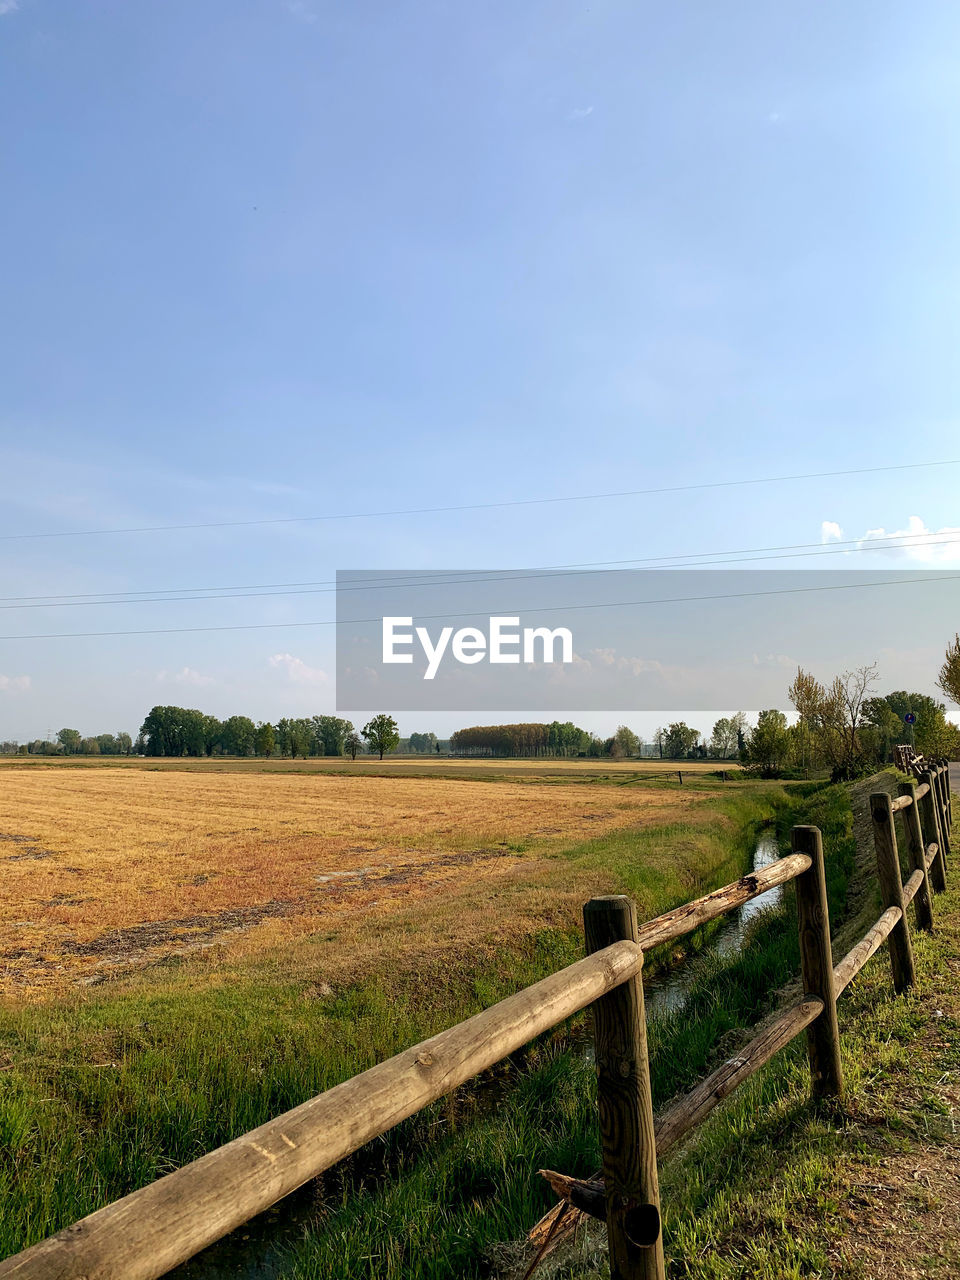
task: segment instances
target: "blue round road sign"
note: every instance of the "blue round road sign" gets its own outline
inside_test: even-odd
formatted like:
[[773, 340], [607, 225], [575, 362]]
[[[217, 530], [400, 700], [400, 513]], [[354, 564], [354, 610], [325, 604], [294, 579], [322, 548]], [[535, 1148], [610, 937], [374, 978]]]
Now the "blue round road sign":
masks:
[[915, 723], [916, 717], [914, 713], [909, 712], [904, 715], [904, 722], [911, 725]]

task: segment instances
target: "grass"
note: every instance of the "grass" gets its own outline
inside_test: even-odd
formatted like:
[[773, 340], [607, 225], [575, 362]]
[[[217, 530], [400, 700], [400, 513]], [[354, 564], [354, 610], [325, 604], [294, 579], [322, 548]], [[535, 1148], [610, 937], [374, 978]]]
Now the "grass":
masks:
[[[6, 1211], [0, 1223], [0, 1254], [16, 1250], [568, 962], [581, 953], [578, 907], [592, 892], [632, 892], [647, 917], [740, 874], [757, 824], [771, 817], [784, 794], [777, 786], [738, 784], [717, 792], [684, 791], [682, 819], [652, 821], [637, 831], [615, 826], [592, 839], [555, 844], [529, 861], [530, 875], [497, 885], [495, 897], [482, 881], [387, 914], [379, 922], [331, 921], [287, 947], [268, 946], [249, 952], [218, 946], [91, 989], [73, 990], [38, 1003], [7, 1000], [0, 1014], [0, 1196]], [[495, 1074], [493, 1087], [463, 1091], [378, 1143], [325, 1184], [326, 1203], [347, 1202], [391, 1170], [390, 1195], [433, 1203], [431, 1168], [447, 1168], [446, 1195], [454, 1185], [475, 1188], [476, 1235], [465, 1244], [463, 1194], [449, 1224], [460, 1257], [486, 1240], [512, 1234], [542, 1197], [523, 1173], [510, 1183], [513, 1211], [504, 1221], [490, 1217], [487, 1186], [504, 1144], [524, 1153], [515, 1174], [540, 1157], [543, 1127], [554, 1133], [559, 1162], [588, 1153], [589, 1073], [562, 1038], [552, 1037]], [[440, 1274], [425, 1251], [422, 1271], [362, 1272], [357, 1274]], [[568, 1123], [571, 1111], [582, 1111], [582, 1125]], [[336, 957], [345, 948], [353, 959], [346, 967]], [[439, 1241], [435, 1225], [422, 1230]], [[386, 1201], [375, 1213], [394, 1211]]]
[[[935, 900], [936, 934], [912, 934], [918, 969], [918, 990], [895, 997], [884, 947], [841, 998], [839, 1007], [845, 1094], [842, 1104], [817, 1109], [809, 1103], [809, 1074], [802, 1037], [769, 1064], [716, 1113], [685, 1152], [668, 1162], [661, 1179], [665, 1240], [672, 1280], [763, 1280], [832, 1277], [836, 1280], [883, 1280], [887, 1277], [949, 1277], [960, 1274], [960, 1135], [956, 1119], [960, 1103], [960, 998], [956, 989], [960, 948], [960, 893], [955, 889]], [[581, 1246], [564, 1259], [559, 1272], [573, 1280], [606, 1280], [601, 1233], [591, 1229]]]

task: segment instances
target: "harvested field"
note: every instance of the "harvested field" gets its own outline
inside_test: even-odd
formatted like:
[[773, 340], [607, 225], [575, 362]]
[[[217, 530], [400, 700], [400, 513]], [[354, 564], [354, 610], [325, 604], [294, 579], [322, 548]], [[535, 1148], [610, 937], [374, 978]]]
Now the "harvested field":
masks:
[[574, 782], [562, 786], [433, 778], [57, 768], [5, 768], [0, 783], [0, 964], [0, 989], [21, 994], [42, 993], [123, 968], [228, 941], [235, 950], [282, 937], [285, 942], [333, 924], [355, 929], [356, 914], [387, 916], [418, 902], [458, 898], [486, 885], [536, 884], [542, 857], [605, 833], [664, 821], [698, 809], [698, 793], [595, 786]]
[[295, 773], [358, 776], [501, 779], [512, 778], [542, 782], [565, 782], [572, 781], [629, 783], [632, 779], [652, 781], [659, 778], [676, 783], [679, 770], [685, 776], [717, 776], [721, 770], [732, 778], [742, 771], [740, 765], [734, 761], [704, 760], [674, 761], [652, 758], [621, 760], [606, 758], [536, 758], [522, 759], [462, 758], [422, 755], [388, 755], [382, 760], [366, 754], [354, 760], [344, 757], [281, 758], [193, 757], [49, 756], [0, 756], [0, 777], [6, 769], [132, 770], [139, 771], [257, 774]]

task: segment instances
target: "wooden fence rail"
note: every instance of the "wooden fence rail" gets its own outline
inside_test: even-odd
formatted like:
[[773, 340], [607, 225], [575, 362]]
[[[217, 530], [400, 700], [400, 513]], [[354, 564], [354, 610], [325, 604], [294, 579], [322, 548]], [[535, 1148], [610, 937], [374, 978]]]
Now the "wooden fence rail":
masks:
[[[885, 940], [890, 948], [895, 988], [902, 991], [915, 980], [905, 907], [913, 900], [918, 928], [933, 929], [931, 892], [944, 888], [951, 798], [945, 765], [931, 765], [918, 788], [910, 783], [893, 803], [887, 795], [870, 797], [884, 912], [839, 964], [833, 964], [820, 831], [813, 827], [794, 828], [791, 854], [725, 887], [638, 926], [633, 903], [622, 897], [592, 899], [584, 909], [587, 957], [324, 1093], [165, 1177], [107, 1206], [0, 1264], [0, 1280], [155, 1280], [418, 1111], [589, 1005], [593, 1010], [603, 1171], [592, 1185], [553, 1174], [566, 1197], [535, 1229], [532, 1238], [555, 1241], [557, 1221], [573, 1202], [607, 1221], [612, 1280], [662, 1280], [665, 1276], [656, 1160], [705, 1118], [714, 1107], [805, 1029], [814, 1098], [831, 1098], [843, 1092], [835, 1000]], [[674, 940], [792, 879], [796, 882], [804, 997], [765, 1025], [741, 1051], [654, 1121], [650, 1088], [641, 970], [646, 949]], [[911, 874], [903, 883], [893, 813], [904, 813]]]

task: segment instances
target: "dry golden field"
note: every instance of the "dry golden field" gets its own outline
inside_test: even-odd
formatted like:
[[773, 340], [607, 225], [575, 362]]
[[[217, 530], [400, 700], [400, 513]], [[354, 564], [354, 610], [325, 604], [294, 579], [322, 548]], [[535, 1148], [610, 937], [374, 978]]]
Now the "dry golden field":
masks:
[[740, 765], [732, 761], [696, 760], [678, 762], [653, 758], [626, 760], [574, 758], [566, 759], [487, 759], [421, 755], [387, 756], [381, 761], [376, 756], [362, 755], [354, 761], [344, 757], [312, 757], [307, 759], [214, 757], [155, 757], [0, 756], [0, 777], [6, 768], [63, 769], [123, 769], [182, 772], [233, 772], [247, 774], [297, 773], [354, 776], [519, 778], [566, 781], [581, 778], [587, 782], [607, 777], [618, 778], [662, 776], [676, 778], [678, 769], [685, 775], [715, 774], [721, 768], [731, 775], [740, 771]]
[[223, 945], [235, 957], [322, 933], [328, 943], [342, 936], [341, 960], [362, 933], [368, 947], [383, 922], [409, 920], [442, 904], [447, 929], [467, 930], [496, 904], [522, 896], [526, 910], [540, 909], [549, 879], [559, 903], [580, 893], [579, 884], [548, 877], [548, 859], [560, 849], [612, 830], [661, 822], [698, 807], [698, 793], [570, 782], [480, 781], [455, 778], [273, 772], [37, 766], [0, 769], [0, 992], [29, 998], [114, 974], [170, 956]]

